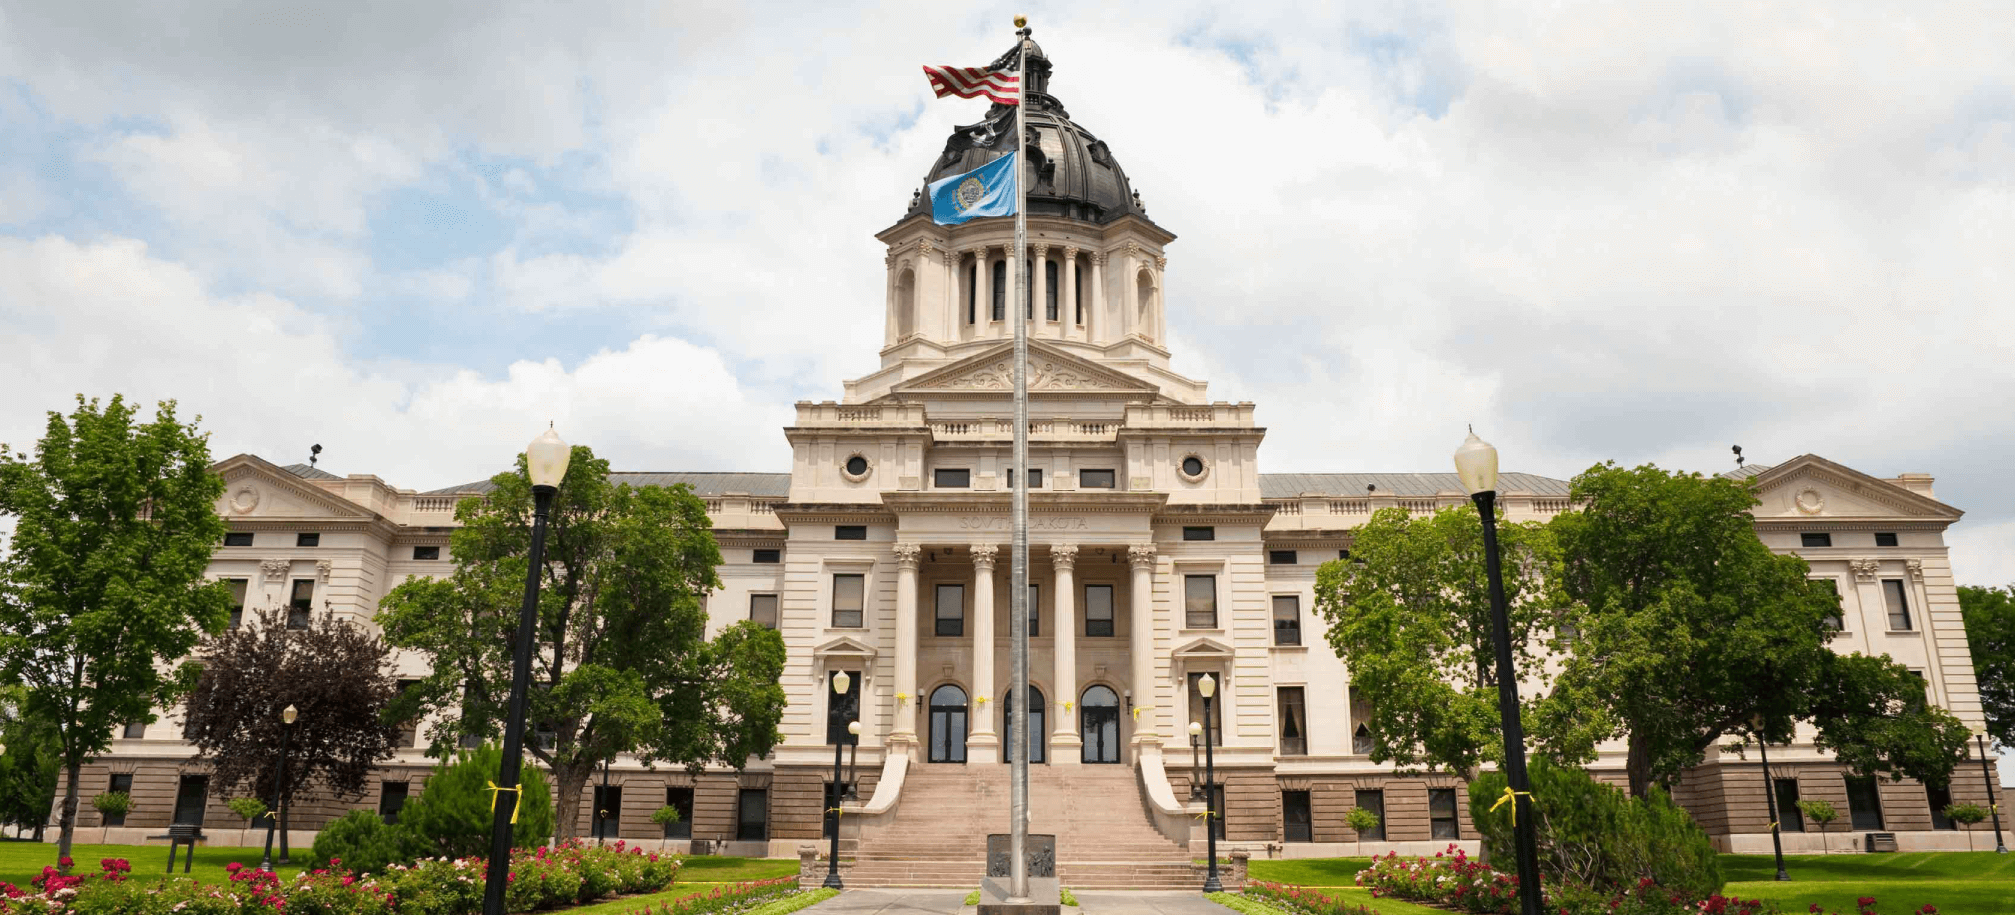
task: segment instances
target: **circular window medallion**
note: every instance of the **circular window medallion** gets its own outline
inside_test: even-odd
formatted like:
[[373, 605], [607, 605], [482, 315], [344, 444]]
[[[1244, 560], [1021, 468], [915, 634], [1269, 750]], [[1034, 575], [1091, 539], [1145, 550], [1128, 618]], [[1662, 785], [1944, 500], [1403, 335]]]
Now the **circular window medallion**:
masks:
[[1796, 495], [1795, 504], [1799, 511], [1806, 514], [1817, 514], [1825, 508], [1825, 501], [1823, 495], [1815, 489], [1807, 488]]
[[260, 500], [260, 492], [255, 488], [249, 485], [241, 487], [234, 492], [229, 502], [230, 509], [236, 514], [246, 514], [256, 509]]
[[864, 455], [856, 453], [846, 458], [842, 463], [841, 467], [842, 475], [851, 482], [861, 482], [868, 478], [872, 469], [871, 463]]
[[1198, 482], [1205, 478], [1209, 471], [1209, 465], [1200, 455], [1190, 454], [1182, 457], [1178, 464], [1178, 472], [1187, 482]]

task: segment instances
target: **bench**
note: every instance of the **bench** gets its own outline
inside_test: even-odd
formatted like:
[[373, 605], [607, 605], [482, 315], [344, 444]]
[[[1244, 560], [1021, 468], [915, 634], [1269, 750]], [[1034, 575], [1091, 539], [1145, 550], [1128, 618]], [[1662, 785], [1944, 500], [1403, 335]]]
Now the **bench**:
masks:
[[182, 845], [187, 844], [189, 851], [184, 861], [184, 874], [189, 873], [193, 862], [196, 843], [206, 840], [199, 825], [187, 824], [177, 824], [170, 827], [168, 834], [146, 837], [150, 840], [170, 840], [170, 854], [167, 864], [167, 873], [172, 874], [178, 851]]
[[1866, 852], [1870, 853], [1883, 852], [1896, 852], [1898, 848], [1895, 834], [1884, 832], [1871, 832], [1866, 834], [1865, 845]]

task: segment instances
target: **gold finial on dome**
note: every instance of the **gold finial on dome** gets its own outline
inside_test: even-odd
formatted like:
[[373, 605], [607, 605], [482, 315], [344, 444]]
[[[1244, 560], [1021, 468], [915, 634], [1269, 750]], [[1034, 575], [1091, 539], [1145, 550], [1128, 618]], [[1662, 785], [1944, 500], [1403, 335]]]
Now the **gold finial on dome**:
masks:
[[1027, 17], [1022, 15], [1017, 15], [1014, 19], [1014, 24], [1018, 29], [1027, 27]]

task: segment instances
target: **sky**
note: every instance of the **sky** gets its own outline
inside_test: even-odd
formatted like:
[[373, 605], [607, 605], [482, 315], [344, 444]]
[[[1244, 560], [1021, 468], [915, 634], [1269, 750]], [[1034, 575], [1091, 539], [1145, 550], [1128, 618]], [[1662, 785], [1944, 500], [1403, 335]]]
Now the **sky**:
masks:
[[1171, 243], [1166, 292], [1176, 369], [1211, 382], [1213, 398], [1257, 403], [1267, 471], [1443, 471], [1468, 422], [1500, 448], [1507, 469], [1567, 477], [1603, 459], [1706, 471], [1732, 468], [1731, 444], [1766, 465], [1811, 452], [1873, 474], [1932, 473], [1939, 498], [1968, 513], [1948, 534], [1960, 583], [2015, 582], [2015, 491], [2004, 472], [2015, 443], [2015, 54], [2015, 18], [2004, 3], [1210, 3], [556, 4], [507, 0], [310, 4], [0, 0], [0, 438], [22, 448], [77, 394], [177, 401], [210, 432], [212, 451], [297, 463], [322, 444], [321, 467], [424, 491], [498, 471], [549, 421], [625, 469], [787, 471], [792, 401], [838, 399], [842, 380], [873, 371], [882, 336], [881, 230], [896, 222], [954, 125], [978, 121], [985, 102], [932, 98], [919, 64], [981, 65], [1011, 46], [1011, 15], [1026, 12], [1055, 67], [1052, 86], [1076, 120], [1108, 142]]

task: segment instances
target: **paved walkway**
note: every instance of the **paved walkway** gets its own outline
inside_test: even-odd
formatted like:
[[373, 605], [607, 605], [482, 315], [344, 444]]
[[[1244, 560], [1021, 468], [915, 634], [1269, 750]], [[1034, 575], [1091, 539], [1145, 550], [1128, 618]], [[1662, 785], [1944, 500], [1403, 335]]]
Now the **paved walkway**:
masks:
[[[840, 896], [814, 907], [817, 915], [953, 915], [972, 910], [962, 905], [966, 891], [954, 890], [864, 888], [844, 891]], [[1229, 915], [1230, 910], [1211, 902], [1194, 891], [1076, 891], [1083, 915]]]

